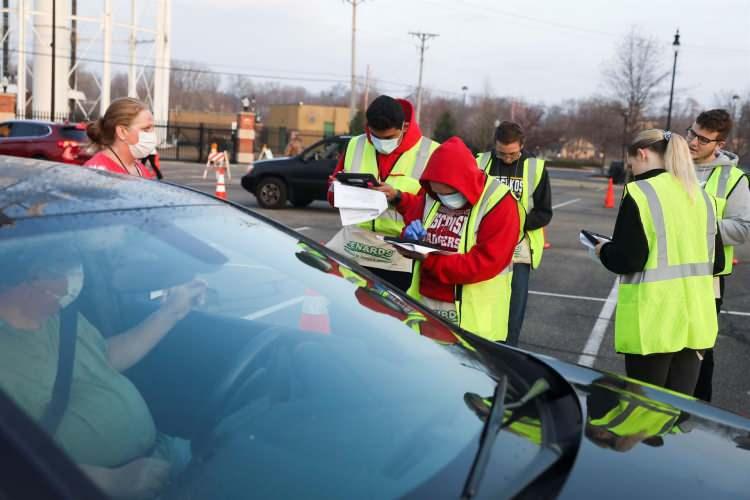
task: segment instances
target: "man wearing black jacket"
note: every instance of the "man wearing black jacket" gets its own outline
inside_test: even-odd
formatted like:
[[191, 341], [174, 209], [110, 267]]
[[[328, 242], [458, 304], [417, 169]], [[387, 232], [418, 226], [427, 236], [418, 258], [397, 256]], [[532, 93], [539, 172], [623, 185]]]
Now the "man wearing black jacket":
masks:
[[507, 343], [514, 346], [518, 345], [527, 302], [529, 277], [531, 269], [536, 269], [540, 265], [544, 246], [544, 236], [542, 228], [548, 225], [552, 217], [550, 181], [543, 160], [539, 159], [523, 148], [525, 138], [522, 128], [516, 123], [504, 121], [495, 129], [495, 151], [480, 154], [478, 158], [479, 167], [489, 174], [500, 179], [504, 184], [508, 185], [527, 213], [523, 239], [516, 248], [514, 259]]

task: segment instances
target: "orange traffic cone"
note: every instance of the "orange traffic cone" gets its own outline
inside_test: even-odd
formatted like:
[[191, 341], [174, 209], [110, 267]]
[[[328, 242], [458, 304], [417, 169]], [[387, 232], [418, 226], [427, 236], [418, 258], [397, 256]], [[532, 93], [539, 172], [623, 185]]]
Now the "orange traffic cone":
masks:
[[331, 334], [328, 312], [328, 299], [311, 289], [306, 289], [305, 291], [299, 323], [299, 328], [304, 331], [313, 332], [324, 334]]
[[225, 180], [225, 167], [218, 167], [216, 173], [216, 180], [217, 178], [215, 193], [215, 197], [226, 200], [227, 198]]
[[610, 177], [609, 179], [607, 192], [605, 197], [604, 206], [606, 208], [614, 208], [614, 192], [613, 179]]
[[548, 249], [551, 248], [551, 244], [548, 241], [546, 237], [546, 232], [545, 228], [542, 228], [543, 232], [544, 243], [543, 247], [544, 249]]

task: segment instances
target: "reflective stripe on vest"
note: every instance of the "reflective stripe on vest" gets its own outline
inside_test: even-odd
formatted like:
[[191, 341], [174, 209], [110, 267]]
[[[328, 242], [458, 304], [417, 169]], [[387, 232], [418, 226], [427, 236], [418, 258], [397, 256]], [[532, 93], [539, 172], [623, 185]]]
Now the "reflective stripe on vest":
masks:
[[[727, 201], [727, 198], [746, 174], [743, 171], [732, 165], [722, 165], [714, 168], [711, 173], [705, 185], [705, 190], [714, 197], [717, 203], [717, 215], [720, 220], [724, 218]], [[734, 246], [730, 245], [724, 245], [724, 253], [725, 263], [724, 268], [717, 274], [722, 275], [727, 275], [731, 274], [733, 270]]]
[[[653, 186], [647, 182], [639, 185], [647, 200], [656, 231], [657, 241], [657, 267], [628, 275], [621, 276], [621, 284], [632, 284], [670, 280], [695, 276], [711, 276], [713, 272], [713, 260], [700, 263], [679, 264], [670, 266], [668, 262], [668, 245], [663, 210], [657, 194]], [[713, 259], [714, 251], [716, 221], [712, 202], [706, 191], [699, 189], [708, 212], [707, 223], [707, 255], [709, 259]]]

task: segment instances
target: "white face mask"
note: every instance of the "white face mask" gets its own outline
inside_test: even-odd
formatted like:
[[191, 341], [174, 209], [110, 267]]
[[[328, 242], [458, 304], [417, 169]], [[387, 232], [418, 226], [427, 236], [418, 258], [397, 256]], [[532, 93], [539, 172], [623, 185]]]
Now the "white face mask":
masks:
[[71, 304], [79, 295], [83, 287], [83, 278], [84, 278], [82, 266], [80, 264], [70, 269], [66, 274], [67, 284], [68, 289], [66, 294], [58, 298], [61, 308], [64, 308]]
[[448, 194], [439, 194], [437, 195], [441, 203], [446, 206], [452, 209], [458, 209], [463, 207], [467, 203], [467, 199], [463, 194], [459, 192]]
[[129, 145], [130, 151], [134, 158], [141, 159], [146, 157], [153, 152], [157, 145], [157, 138], [155, 132], [149, 132], [139, 131], [138, 137], [139, 137], [137, 144]]
[[393, 152], [399, 145], [404, 132], [397, 138], [391, 139], [380, 139], [371, 134], [370, 135], [371, 140], [375, 149], [379, 152], [383, 154], [389, 154]]

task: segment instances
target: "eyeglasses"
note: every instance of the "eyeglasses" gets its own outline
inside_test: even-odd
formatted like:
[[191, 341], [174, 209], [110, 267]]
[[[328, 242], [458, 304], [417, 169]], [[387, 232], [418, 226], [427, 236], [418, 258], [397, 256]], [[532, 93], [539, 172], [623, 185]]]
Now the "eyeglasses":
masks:
[[513, 161], [519, 159], [522, 154], [522, 151], [520, 151], [509, 153], [503, 153], [499, 151], [495, 150], [495, 155], [496, 157], [501, 159]]
[[707, 145], [713, 142], [720, 142], [722, 139], [710, 139], [704, 136], [698, 134], [691, 128], [693, 127], [688, 127], [686, 131], [686, 137], [689, 142], [695, 139], [702, 145]]

